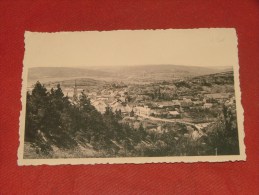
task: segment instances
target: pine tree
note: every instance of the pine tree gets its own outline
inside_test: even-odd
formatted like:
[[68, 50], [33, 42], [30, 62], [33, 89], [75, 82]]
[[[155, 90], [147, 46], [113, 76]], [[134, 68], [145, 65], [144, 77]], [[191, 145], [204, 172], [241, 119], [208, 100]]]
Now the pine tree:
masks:
[[28, 109], [26, 114], [29, 116], [31, 116], [33, 129], [30, 130], [33, 131], [42, 130], [43, 125], [44, 127], [44, 122], [43, 120], [46, 113], [46, 108], [47, 108], [49, 104], [49, 100], [47, 91], [45, 87], [39, 82], [38, 81], [35, 85], [31, 95], [30, 96], [27, 92], [27, 109]]
[[130, 117], [134, 117], [134, 113], [133, 108], [130, 113]]
[[85, 111], [90, 112], [94, 110], [95, 110], [94, 106], [92, 106], [90, 100], [86, 95], [85, 93], [81, 92], [81, 94], [79, 98], [79, 103], [80, 109], [84, 110]]
[[33, 106], [31, 98], [31, 94], [28, 92], [27, 91], [26, 100], [26, 107], [25, 130], [25, 141], [29, 141], [29, 142], [34, 140], [35, 139], [37, 126], [38, 126], [35, 120], [35, 114], [36, 112]]
[[117, 120], [121, 120], [122, 118], [122, 113], [120, 109], [118, 110], [116, 110], [115, 113], [115, 117]]
[[208, 146], [210, 146], [212, 151], [211, 153], [215, 154], [215, 149], [217, 150], [217, 154], [220, 155], [231, 155], [239, 154], [239, 146], [238, 137], [237, 122], [236, 117], [231, 111], [231, 109], [229, 109], [224, 105], [222, 109], [222, 113], [223, 114], [219, 115], [218, 119], [214, 125], [212, 130], [209, 134]]
[[145, 139], [145, 138], [147, 134], [144, 128], [142, 123], [141, 123], [138, 129], [138, 130], [140, 137], [142, 140]]
[[38, 81], [35, 85], [32, 91], [32, 94], [27, 93], [26, 113], [25, 130], [25, 141], [29, 141], [32, 144], [39, 148], [46, 153], [50, 148], [48, 144], [45, 136], [46, 134], [46, 123], [44, 119], [47, 114], [47, 109], [49, 106], [49, 99], [47, 89]]

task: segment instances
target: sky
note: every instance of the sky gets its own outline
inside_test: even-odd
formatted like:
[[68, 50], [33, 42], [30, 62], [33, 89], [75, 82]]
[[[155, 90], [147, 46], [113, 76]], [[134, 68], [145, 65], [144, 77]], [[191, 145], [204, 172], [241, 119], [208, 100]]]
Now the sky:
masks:
[[143, 65], [159, 65], [164, 64], [213, 67], [218, 66], [232, 66], [238, 64], [237, 43], [236, 31], [232, 28], [214, 28], [210, 29], [188, 29], [150, 30], [129, 30], [105, 31], [60, 32], [54, 33], [25, 32], [25, 50], [24, 65], [27, 67], [78, 67], [107, 66], [120, 66]]

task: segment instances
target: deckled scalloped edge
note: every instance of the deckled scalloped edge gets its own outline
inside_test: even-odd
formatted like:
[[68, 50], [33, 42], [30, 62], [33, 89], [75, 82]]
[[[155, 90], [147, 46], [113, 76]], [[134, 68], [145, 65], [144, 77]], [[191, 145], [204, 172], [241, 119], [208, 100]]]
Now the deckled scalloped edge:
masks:
[[[24, 38], [24, 49], [25, 49], [23, 62], [22, 81], [21, 94], [21, 98], [22, 108], [20, 112], [19, 123], [19, 146], [17, 154], [18, 159], [17, 162], [19, 166], [40, 165], [84, 165], [107, 164], [142, 164], [165, 163], [192, 163], [221, 162], [227, 162], [246, 161], [246, 152], [244, 141], [245, 137], [244, 126], [244, 111], [241, 102], [241, 94], [240, 81], [238, 53], [238, 37], [235, 28], [193, 28], [196, 29], [222, 29], [233, 30], [235, 34], [236, 38], [236, 63], [233, 67], [234, 71], [234, 82], [236, 103], [237, 117], [238, 129], [239, 143], [240, 155], [210, 156], [188, 156], [166, 157], [128, 157], [106, 158], [75, 158], [53, 159], [23, 159], [24, 143], [25, 114], [26, 108], [26, 96], [27, 82], [28, 70], [25, 65], [26, 57], [26, 38], [33, 32], [25, 31]], [[61, 31], [59, 32], [36, 32], [39, 33], [61, 33], [84, 32], [88, 31]], [[151, 30], [194, 30], [192, 29], [146, 29], [142, 31]], [[111, 30], [114, 31], [130, 31], [128, 30]], [[105, 31], [94, 31], [97, 32], [107, 32]]]

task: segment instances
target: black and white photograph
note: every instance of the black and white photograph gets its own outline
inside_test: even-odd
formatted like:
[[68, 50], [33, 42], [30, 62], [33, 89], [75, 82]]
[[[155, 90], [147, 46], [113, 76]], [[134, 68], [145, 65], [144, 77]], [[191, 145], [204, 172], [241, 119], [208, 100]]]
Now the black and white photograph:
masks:
[[20, 146], [18, 152], [18, 165], [99, 164], [134, 163], [217, 162], [245, 160], [245, 154], [243, 122], [243, 110], [241, 104], [241, 93], [239, 85], [238, 42], [235, 29], [227, 28], [198, 29], [138, 30], [64, 32], [49, 33], [39, 32], [25, 32], [25, 52], [23, 64], [22, 107], [20, 119]]

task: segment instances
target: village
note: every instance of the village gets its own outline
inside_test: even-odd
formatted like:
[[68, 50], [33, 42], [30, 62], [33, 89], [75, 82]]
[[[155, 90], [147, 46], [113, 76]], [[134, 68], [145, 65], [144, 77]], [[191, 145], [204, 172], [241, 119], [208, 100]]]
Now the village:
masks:
[[78, 98], [83, 91], [90, 99], [91, 103], [100, 113], [104, 114], [108, 106], [115, 113], [119, 113], [122, 117], [121, 123], [127, 123], [136, 130], [142, 125], [147, 132], [163, 133], [175, 129], [175, 124], [182, 124], [187, 131], [187, 136], [192, 136], [195, 140], [204, 135], [203, 128], [214, 122], [222, 112], [222, 105], [225, 105], [235, 110], [235, 99], [233, 85], [233, 81], [231, 78], [231, 73], [223, 73], [221, 74], [211, 75], [203, 77], [179, 79], [169, 82], [164, 81], [155, 83], [143, 84], [127, 84], [120, 82], [114, 82], [90, 90], [84, 86], [80, 86], [80, 82], [75, 80], [74, 87], [63, 88], [64, 93], [69, 97], [71, 102]]

